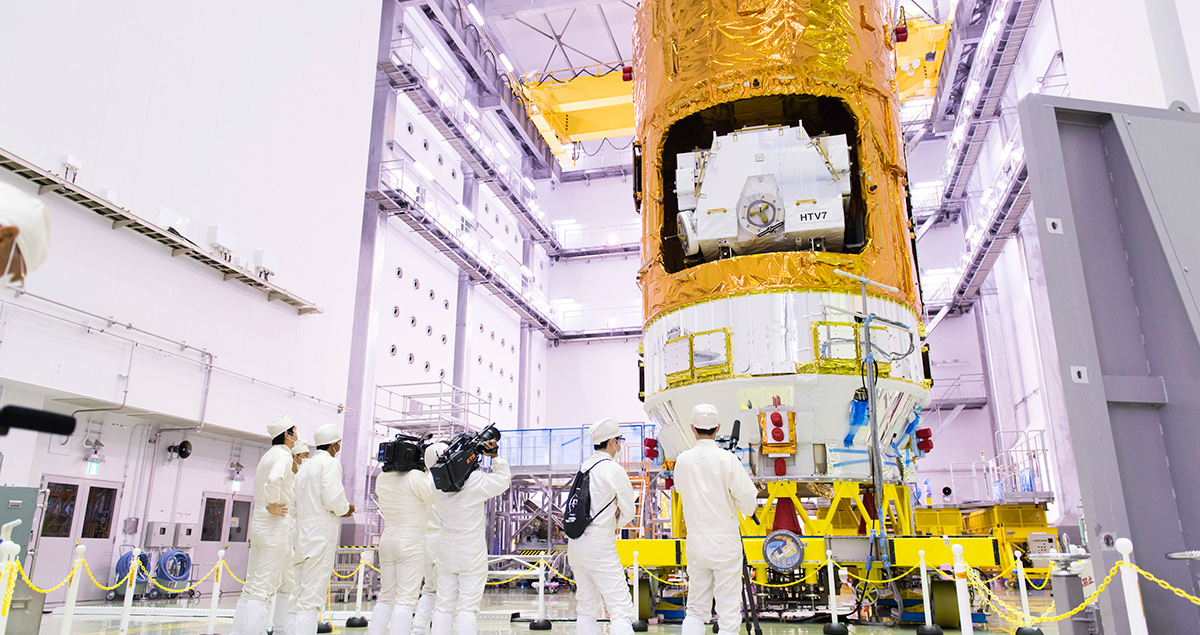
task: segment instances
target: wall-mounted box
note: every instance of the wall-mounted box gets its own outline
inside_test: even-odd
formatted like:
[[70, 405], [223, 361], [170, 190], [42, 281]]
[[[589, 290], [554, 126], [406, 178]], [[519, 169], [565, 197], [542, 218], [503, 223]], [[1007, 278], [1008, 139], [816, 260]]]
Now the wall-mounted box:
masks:
[[174, 548], [181, 549], [193, 548], [198, 546], [199, 536], [199, 530], [196, 524], [190, 523], [175, 523]]
[[168, 522], [146, 522], [147, 531], [145, 542], [145, 548], [162, 547], [171, 547], [174, 539], [174, 531], [173, 524]]

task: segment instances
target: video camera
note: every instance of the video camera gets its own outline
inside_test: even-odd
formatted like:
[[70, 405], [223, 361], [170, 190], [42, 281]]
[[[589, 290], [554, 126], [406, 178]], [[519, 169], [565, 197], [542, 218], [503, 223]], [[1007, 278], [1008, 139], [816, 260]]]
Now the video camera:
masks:
[[717, 436], [715, 439], [716, 443], [725, 450], [732, 452], [736, 451], [740, 437], [740, 420], [735, 420], [732, 427], [731, 434], [727, 436]]
[[424, 453], [432, 434], [428, 433], [419, 438], [401, 433], [396, 435], [394, 440], [382, 442], [379, 446], [378, 453], [378, 461], [382, 463], [382, 472], [404, 472], [412, 470], [425, 471]]
[[499, 441], [501, 434], [494, 423], [477, 433], [471, 432], [460, 433], [449, 442], [448, 447], [440, 459], [430, 470], [435, 485], [441, 492], [460, 492], [471, 473], [477, 469], [484, 444], [490, 441]]

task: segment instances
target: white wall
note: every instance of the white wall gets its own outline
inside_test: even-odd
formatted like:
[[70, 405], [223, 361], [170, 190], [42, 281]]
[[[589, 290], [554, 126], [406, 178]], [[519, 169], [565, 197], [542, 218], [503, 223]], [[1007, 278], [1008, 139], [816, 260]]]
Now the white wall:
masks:
[[550, 371], [548, 380], [547, 427], [582, 427], [602, 418], [611, 417], [621, 422], [648, 422], [638, 397], [637, 341], [623, 342], [598, 342], [565, 344], [549, 349], [548, 360]]
[[[94, 478], [125, 481], [118, 519], [140, 515], [148, 497], [148, 520], [198, 520], [203, 490], [230, 491], [227, 467], [237, 437], [264, 434], [267, 421], [287, 411], [307, 438], [322, 423], [341, 423], [345, 396], [379, 15], [378, 2], [296, 4], [215, 2], [196, 5], [130, 0], [122, 3], [8, 3], [0, 6], [0, 84], [8, 87], [0, 104], [0, 147], [51, 171], [62, 174], [64, 154], [83, 164], [74, 182], [155, 224], [186, 217], [172, 226], [207, 250], [209, 226], [221, 226], [237, 260], [252, 262], [258, 249], [275, 257], [273, 282], [324, 309], [323, 313], [299, 317], [295, 309], [188, 259], [171, 257], [168, 249], [54, 194], [42, 195], [52, 219], [50, 259], [26, 281], [30, 292], [115, 321], [95, 318], [27, 296], [3, 295], [4, 338], [0, 346], [0, 401], [69, 412], [78, 408], [60, 400], [80, 396], [128, 406], [126, 412], [82, 414], [76, 433], [68, 438], [17, 432], [5, 437], [0, 482], [36, 486], [45, 475], [87, 476], [82, 443], [90, 420], [105, 444], [106, 460]], [[203, 419], [204, 432], [188, 432], [197, 452], [186, 461], [162, 464], [166, 446], [181, 439], [184, 431], [165, 431], [159, 444], [146, 443], [148, 428], [197, 425]], [[265, 439], [243, 446], [247, 492]], [[0, 179], [34, 192], [32, 185], [5, 171]], [[198, 348], [213, 354], [215, 367], [209, 376]], [[116, 530], [116, 543], [133, 542]], [[147, 416], [168, 423], [147, 425]]]

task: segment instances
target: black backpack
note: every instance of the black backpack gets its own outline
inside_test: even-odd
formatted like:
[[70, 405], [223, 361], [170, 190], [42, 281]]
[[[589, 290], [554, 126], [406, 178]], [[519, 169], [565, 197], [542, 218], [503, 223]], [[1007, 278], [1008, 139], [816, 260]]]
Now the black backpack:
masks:
[[594, 516], [590, 515], [591, 502], [590, 497], [590, 470], [600, 463], [612, 459], [602, 459], [587, 470], [578, 472], [575, 477], [568, 495], [563, 516], [564, 529], [569, 538], [574, 539], [581, 537], [592, 521], [616, 501], [616, 497], [611, 501]]

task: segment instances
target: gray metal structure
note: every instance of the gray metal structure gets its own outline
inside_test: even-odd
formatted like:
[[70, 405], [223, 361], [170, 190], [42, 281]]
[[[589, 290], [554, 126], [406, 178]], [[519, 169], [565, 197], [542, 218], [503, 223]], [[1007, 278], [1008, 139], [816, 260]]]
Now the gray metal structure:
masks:
[[[1195, 564], [1164, 559], [1167, 552], [1200, 548], [1200, 465], [1195, 456], [1200, 443], [1200, 306], [1200, 217], [1194, 188], [1200, 173], [1200, 115], [1178, 110], [1159, 110], [1030, 94], [1020, 103], [1020, 116], [1050, 311], [1043, 352], [1055, 356], [1064, 390], [1069, 430], [1077, 463], [1088, 539], [1098, 578], [1120, 558], [1109, 541], [1122, 536], [1133, 540], [1135, 563], [1180, 588], [1194, 592]], [[1140, 588], [1151, 633], [1200, 633], [1198, 608], [1143, 580]], [[1105, 632], [1129, 633], [1122, 596], [1111, 588], [1100, 599]]]

